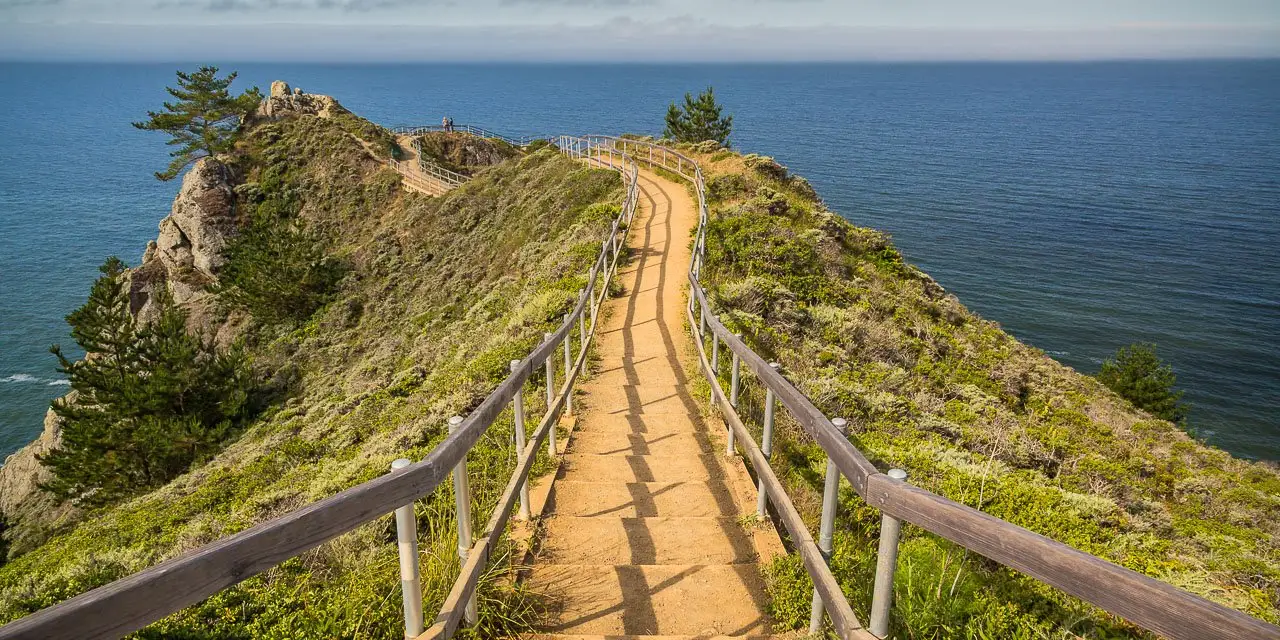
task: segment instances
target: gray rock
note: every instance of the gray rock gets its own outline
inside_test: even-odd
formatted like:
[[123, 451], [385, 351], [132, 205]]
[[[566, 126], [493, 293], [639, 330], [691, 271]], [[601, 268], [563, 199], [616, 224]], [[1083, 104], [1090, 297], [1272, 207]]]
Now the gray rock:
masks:
[[329, 96], [305, 93], [299, 88], [290, 89], [289, 85], [282, 81], [274, 81], [271, 86], [271, 93], [260, 105], [256, 115], [260, 118], [274, 119], [290, 115], [313, 115], [327, 118], [342, 109], [335, 99]]

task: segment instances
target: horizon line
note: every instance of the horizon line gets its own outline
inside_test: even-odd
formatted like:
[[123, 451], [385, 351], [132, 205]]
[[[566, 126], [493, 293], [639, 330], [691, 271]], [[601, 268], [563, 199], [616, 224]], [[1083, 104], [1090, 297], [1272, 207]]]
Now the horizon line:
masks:
[[[978, 57], [928, 58], [856, 57], [844, 58], [747, 58], [736, 60], [709, 57], [636, 59], [594, 58], [546, 58], [542, 59], [493, 57], [489, 58], [371, 59], [285, 58], [272, 57], [248, 58], [212, 56], [214, 63], [255, 64], [320, 64], [332, 66], [402, 65], [479, 65], [549, 66], [580, 65], [607, 66], [641, 66], [704, 65], [708, 66], [761, 65], [787, 66], [821, 64], [911, 65], [970, 64], [1012, 65], [1023, 64], [1089, 64], [1211, 62], [1259, 62], [1280, 61], [1280, 54], [1240, 55], [1170, 56], [1065, 57], [989, 58]], [[209, 60], [132, 57], [105, 59], [101, 56], [7, 56], [0, 54], [0, 63], [115, 65], [153, 65], [170, 64], [189, 65], [210, 64]]]

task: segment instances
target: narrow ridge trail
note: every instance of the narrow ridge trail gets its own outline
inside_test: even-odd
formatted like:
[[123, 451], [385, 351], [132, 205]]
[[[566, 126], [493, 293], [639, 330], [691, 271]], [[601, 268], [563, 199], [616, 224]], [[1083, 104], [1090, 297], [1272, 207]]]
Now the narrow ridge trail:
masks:
[[634, 257], [618, 274], [626, 295], [608, 300], [596, 346], [602, 363], [601, 371], [582, 386], [584, 407], [547, 505], [546, 532], [527, 581], [532, 590], [547, 599], [549, 614], [543, 637], [569, 638], [635, 636], [745, 636], [771, 633], [759, 563], [782, 549], [772, 531], [750, 531], [741, 524], [741, 516], [754, 510], [754, 489], [740, 462], [724, 458], [724, 434], [705, 425], [700, 413], [707, 400], [692, 394], [685, 367], [695, 356], [684, 326], [686, 274], [690, 265], [689, 239], [697, 221], [696, 207], [683, 186], [641, 170], [639, 207], [628, 239]]

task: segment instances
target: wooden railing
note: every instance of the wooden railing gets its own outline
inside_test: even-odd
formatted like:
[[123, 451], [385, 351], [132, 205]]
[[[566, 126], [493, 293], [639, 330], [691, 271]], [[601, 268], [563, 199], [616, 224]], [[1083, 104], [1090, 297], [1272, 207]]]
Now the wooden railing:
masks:
[[[511, 374], [469, 415], [459, 420], [452, 432], [422, 460], [275, 519], [221, 539], [150, 568], [62, 602], [0, 627], [0, 640], [119, 638], [367, 523], [380, 519], [432, 493], [457, 466], [504, 409], [520, 396], [530, 377], [541, 367], [547, 368], [548, 409], [528, 444], [520, 452], [520, 460], [480, 540], [471, 546], [460, 577], [426, 637], [449, 637], [466, 608], [456, 606], [469, 600], [489, 553], [510, 516], [516, 488], [525, 486], [535, 450], [544, 439], [554, 440], [554, 424], [570, 402], [574, 383], [585, 365], [588, 349], [596, 331], [598, 310], [608, 291], [636, 204], [636, 164], [619, 152], [594, 160], [595, 165], [619, 169], [628, 183], [624, 204], [588, 275], [588, 283], [562, 324], [521, 361], [513, 363]], [[566, 358], [565, 380], [554, 395], [552, 378], [559, 346], [563, 345]], [[575, 327], [580, 341], [575, 359], [568, 356]], [[417, 562], [402, 563], [402, 570], [417, 572]], [[422, 620], [410, 636], [421, 633]], [[407, 634], [415, 622], [406, 622]]]
[[[766, 452], [755, 444], [736, 410], [737, 384], [733, 384], [728, 398], [707, 355], [706, 340], [715, 354], [724, 343], [735, 362], [744, 364], [766, 390], [765, 422], [770, 422], [775, 398], [826, 453], [830, 462], [868, 504], [881, 510], [887, 520], [907, 522], [1094, 605], [1143, 628], [1177, 640], [1202, 640], [1210, 638], [1280, 639], [1280, 628], [948, 499], [880, 472], [827, 417], [777, 369], [747, 346], [718, 319], [699, 277], [704, 263], [709, 216], [704, 179], [699, 164], [691, 158], [654, 142], [606, 136], [591, 136], [593, 145], [608, 145], [642, 163], [678, 175], [689, 182], [698, 201], [699, 217], [689, 278], [690, 288], [689, 317], [698, 345], [700, 367], [712, 388], [712, 402], [728, 423], [730, 443], [736, 440], [746, 453], [766, 495], [795, 546], [838, 633], [844, 638], [874, 638], [857, 620], [830, 573], [820, 550], [769, 466]], [[887, 627], [888, 594], [892, 583], [893, 564], [881, 558], [869, 630], [882, 637]], [[881, 540], [881, 552], [896, 557], [896, 534], [890, 545]]]
[[465, 125], [453, 125], [448, 129], [440, 125], [391, 127], [391, 132], [400, 135], [421, 135], [426, 133], [447, 131], [465, 133], [479, 137], [490, 139], [500, 140], [517, 147], [523, 147], [535, 141], [552, 139], [548, 136], [529, 136], [511, 137], [476, 126]]

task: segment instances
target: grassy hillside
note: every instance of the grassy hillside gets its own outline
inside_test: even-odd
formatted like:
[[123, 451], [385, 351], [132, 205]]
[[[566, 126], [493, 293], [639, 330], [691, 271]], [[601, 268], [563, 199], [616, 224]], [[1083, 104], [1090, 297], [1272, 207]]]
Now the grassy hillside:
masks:
[[[811, 187], [769, 158], [689, 151], [701, 159], [707, 179], [712, 216], [704, 281], [728, 325], [742, 331], [753, 348], [782, 364], [785, 373], [828, 414], [849, 419], [852, 440], [881, 468], [907, 469], [912, 483], [1115, 562], [1270, 621], [1280, 620], [1280, 479], [1275, 467], [1239, 460], [1190, 438], [1172, 424], [1138, 411], [1093, 379], [1069, 369], [968, 311], [956, 298], [906, 262], [883, 233], [854, 226], [825, 209]], [[905, 638], [1103, 638], [1142, 636], [1123, 622], [909, 525], [902, 542], [895, 603], [896, 629]], [[869, 608], [879, 516], [845, 486], [835, 544], [834, 570], [863, 619]], [[790, 419], [782, 419], [773, 462], [816, 531], [826, 457]], [[796, 556], [775, 564], [770, 581], [777, 618], [797, 628], [808, 622], [810, 585]], [[747, 410], [760, 412], [760, 390], [752, 386]]]
[[[0, 622], [8, 621], [387, 472], [395, 457], [421, 458], [444, 437], [447, 417], [471, 410], [508, 373], [508, 362], [525, 355], [573, 304], [623, 193], [617, 173], [584, 168], [549, 149], [511, 159], [440, 199], [402, 191], [398, 176], [369, 157], [365, 149], [387, 149], [389, 136], [348, 113], [327, 120], [308, 116], [255, 126], [232, 163], [244, 183], [237, 189], [246, 218], [263, 203], [283, 202], [345, 273], [327, 303], [299, 325], [249, 323], [244, 337], [258, 373], [279, 399], [215, 459], [153, 493], [89, 514], [79, 525], [0, 568]], [[143, 637], [224, 638], [395, 638], [403, 634], [393, 519], [387, 516], [149, 628]], [[417, 504], [428, 612], [438, 608], [457, 570], [451, 484]], [[509, 412], [482, 438], [469, 462], [479, 528], [515, 465]], [[523, 595], [490, 579], [481, 591], [481, 635], [521, 627], [531, 609]], [[531, 416], [541, 414], [540, 393], [525, 394]], [[231, 311], [228, 320], [243, 324], [242, 312]]]

